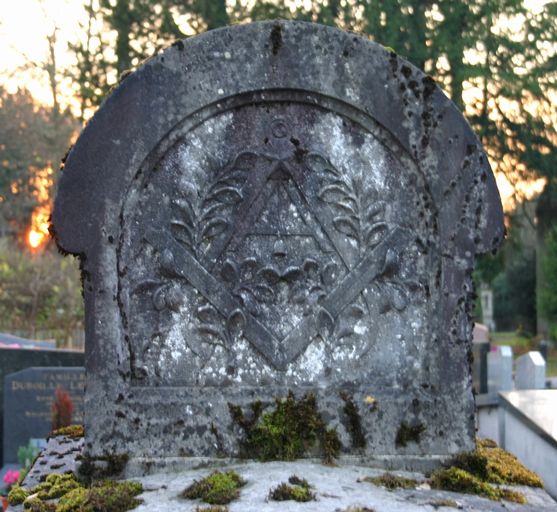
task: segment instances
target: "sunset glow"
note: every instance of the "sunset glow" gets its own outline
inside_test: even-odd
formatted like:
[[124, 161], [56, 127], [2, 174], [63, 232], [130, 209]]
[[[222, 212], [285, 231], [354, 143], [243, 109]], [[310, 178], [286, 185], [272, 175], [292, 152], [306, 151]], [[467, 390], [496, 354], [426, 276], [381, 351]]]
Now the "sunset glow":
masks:
[[33, 184], [35, 188], [34, 194], [38, 204], [32, 214], [29, 227], [26, 234], [25, 241], [29, 249], [34, 252], [41, 251], [49, 240], [49, 221], [51, 213], [52, 205], [50, 193], [53, 185], [53, 170], [51, 166], [48, 166], [43, 169], [37, 171]]

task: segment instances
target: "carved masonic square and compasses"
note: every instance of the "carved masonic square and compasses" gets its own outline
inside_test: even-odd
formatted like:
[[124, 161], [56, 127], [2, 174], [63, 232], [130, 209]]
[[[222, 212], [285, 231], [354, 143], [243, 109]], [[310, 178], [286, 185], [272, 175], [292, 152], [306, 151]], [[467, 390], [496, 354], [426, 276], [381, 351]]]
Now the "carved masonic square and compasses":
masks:
[[[379, 210], [369, 210], [367, 222], [355, 216], [356, 203], [338, 171], [322, 156], [315, 153], [283, 159], [256, 152], [242, 152], [231, 164], [221, 171], [197, 205], [186, 199], [177, 201], [182, 213], [181, 220], [174, 220], [172, 229], [149, 229], [144, 237], [160, 254], [161, 271], [168, 277], [185, 280], [198, 291], [229, 325], [233, 325], [276, 370], [284, 370], [305, 351], [316, 335], [331, 331], [336, 318], [349, 305], [364, 314], [364, 308], [353, 305], [359, 300], [367, 307], [366, 290], [370, 283], [392, 269], [407, 240], [405, 229], [372, 220]], [[285, 316], [288, 307], [297, 308], [292, 326], [285, 320], [281, 329], [271, 328], [264, 318]], [[308, 276], [317, 269], [321, 271], [327, 286], [310, 285]], [[266, 241], [255, 245], [267, 248], [267, 254], [249, 255], [254, 239]], [[283, 283], [291, 293], [279, 300], [277, 296]], [[257, 283], [253, 280], [254, 274], [264, 281]], [[347, 211], [347, 215], [338, 215], [338, 209]], [[338, 208], [330, 204], [336, 200]]]

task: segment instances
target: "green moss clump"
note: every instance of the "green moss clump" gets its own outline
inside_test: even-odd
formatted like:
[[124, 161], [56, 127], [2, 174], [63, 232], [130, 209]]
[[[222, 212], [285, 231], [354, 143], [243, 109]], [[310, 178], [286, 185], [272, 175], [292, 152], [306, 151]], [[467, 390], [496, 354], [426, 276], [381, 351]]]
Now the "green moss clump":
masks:
[[8, 500], [10, 505], [17, 505], [23, 503], [30, 494], [26, 489], [16, 484], [10, 490], [8, 496]]
[[275, 501], [282, 501], [293, 500], [299, 502], [306, 502], [315, 500], [315, 494], [311, 490], [311, 486], [307, 481], [296, 476], [290, 476], [289, 481], [290, 485], [286, 483], [280, 483], [277, 487], [270, 490], [269, 495], [269, 499]]
[[142, 502], [135, 497], [143, 491], [141, 484], [134, 482], [125, 482], [103, 481], [95, 484], [89, 488], [79, 487], [72, 490], [60, 498], [55, 512], [95, 512], [104, 510], [114, 512], [124, 512], [132, 509], [138, 506]]
[[538, 475], [524, 466], [520, 462], [515, 456], [496, 446], [493, 446], [493, 441], [488, 440], [484, 442], [483, 440], [478, 440], [478, 446], [476, 452], [485, 457], [487, 461], [486, 467], [487, 473], [486, 480], [494, 483], [514, 485], [522, 485], [543, 488], [543, 481]]
[[491, 500], [499, 500], [503, 499], [519, 503], [527, 503], [524, 495], [514, 491], [499, 488], [481, 480], [464, 470], [455, 467], [451, 467], [433, 473], [430, 483], [432, 487], [437, 489], [478, 495], [485, 497]]
[[406, 447], [409, 442], [419, 443], [421, 434], [425, 431], [425, 426], [420, 423], [411, 426], [403, 421], [400, 426], [397, 432], [395, 443], [396, 447]]
[[57, 508], [56, 504], [50, 502], [46, 502], [37, 497], [27, 500], [24, 504], [24, 510], [27, 512], [56, 512]]
[[202, 480], [196, 481], [183, 491], [180, 496], [187, 499], [200, 499], [207, 503], [215, 505], [222, 505], [227, 504], [239, 497], [240, 489], [247, 483], [236, 472], [232, 471], [224, 472], [215, 471]]
[[55, 430], [50, 433], [48, 437], [50, 438], [63, 435], [75, 439], [80, 438], [84, 436], [84, 429], [83, 425], [72, 425], [64, 427]]
[[251, 414], [247, 417], [240, 407], [232, 404], [228, 404], [231, 416], [234, 422], [244, 430], [244, 438], [240, 443], [242, 457], [257, 458], [263, 461], [276, 460], [293, 460], [302, 456], [317, 444], [326, 462], [331, 462], [333, 458], [337, 456], [341, 446], [336, 431], [326, 429], [325, 424], [318, 410], [315, 395], [311, 392], [298, 400], [290, 391], [284, 400], [277, 399], [274, 410], [264, 413], [261, 402], [254, 402], [251, 406]]
[[366, 441], [361, 422], [361, 418], [357, 407], [352, 397], [343, 391], [339, 394], [345, 404], [343, 408], [343, 411], [347, 418], [348, 422], [346, 427], [351, 437], [352, 445], [353, 449], [361, 449], [366, 447]]
[[366, 477], [362, 480], [369, 483], [375, 485], [384, 487], [389, 490], [402, 489], [415, 489], [419, 483], [415, 480], [406, 478], [392, 474], [392, 473], [387, 472], [377, 477]]
[[38, 493], [38, 498], [42, 500], [54, 499], [59, 498], [74, 489], [81, 487], [81, 484], [76, 480], [74, 475], [70, 473], [71, 474], [49, 474], [44, 482], [40, 484], [33, 489], [33, 493]]
[[213, 505], [215, 506], [203, 507], [196, 507], [195, 512], [228, 512], [228, 507], [219, 505]]
[[88, 505], [88, 491], [85, 487], [81, 487], [73, 490], [68, 493], [60, 499], [58, 503], [57, 512], [71, 512], [84, 511], [89, 510]]

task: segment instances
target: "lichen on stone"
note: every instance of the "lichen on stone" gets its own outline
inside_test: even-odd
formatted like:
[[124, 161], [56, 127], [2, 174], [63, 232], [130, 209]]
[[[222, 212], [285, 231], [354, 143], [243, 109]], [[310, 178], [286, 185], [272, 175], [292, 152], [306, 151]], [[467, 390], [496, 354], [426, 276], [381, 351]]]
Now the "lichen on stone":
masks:
[[241, 488], [247, 483], [239, 474], [234, 471], [221, 472], [216, 470], [202, 480], [195, 481], [180, 494], [181, 498], [192, 499], [200, 499], [205, 502], [214, 505], [222, 505], [227, 504], [239, 497]]
[[276, 488], [271, 489], [268, 496], [270, 500], [277, 501], [286, 501], [291, 500], [299, 502], [306, 502], [315, 500], [315, 493], [311, 491], [311, 486], [308, 481], [295, 475], [293, 475], [289, 478], [288, 483], [280, 483]]
[[418, 483], [416, 480], [403, 477], [387, 472], [377, 477], [366, 477], [361, 480], [378, 486], [384, 487], [389, 490], [404, 489], [413, 489], [417, 487]]
[[263, 461], [276, 460], [293, 460], [303, 456], [311, 449], [318, 448], [325, 462], [330, 464], [340, 451], [341, 445], [336, 431], [327, 428], [318, 410], [315, 395], [311, 392], [298, 400], [290, 390], [285, 400], [276, 399], [274, 410], [263, 413], [263, 406], [259, 401], [251, 403], [251, 414], [247, 417], [239, 406], [228, 403], [231, 416], [234, 422], [242, 428], [245, 437], [240, 441], [241, 456], [259, 459]]

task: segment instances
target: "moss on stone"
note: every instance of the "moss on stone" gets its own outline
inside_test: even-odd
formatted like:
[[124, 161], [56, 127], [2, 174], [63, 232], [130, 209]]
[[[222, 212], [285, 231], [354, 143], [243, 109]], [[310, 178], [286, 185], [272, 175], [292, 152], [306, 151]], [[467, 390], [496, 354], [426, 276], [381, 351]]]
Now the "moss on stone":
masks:
[[195, 512], [228, 512], [228, 507], [219, 505], [213, 505], [215, 506], [201, 507], [196, 507]]
[[410, 425], [403, 421], [400, 426], [398, 430], [396, 435], [395, 442], [396, 447], [406, 447], [409, 442], [419, 443], [421, 435], [425, 430], [425, 426], [420, 423], [414, 425]]
[[432, 506], [436, 509], [442, 507], [448, 507], [457, 508], [459, 507], [458, 503], [454, 500], [448, 499], [436, 499], [429, 502], [427, 503]]
[[341, 512], [375, 512], [375, 509], [368, 507], [353, 506], [349, 506], [348, 508], [342, 510]]
[[19, 485], [15, 484], [10, 490], [8, 496], [8, 500], [10, 505], [17, 505], [23, 503], [26, 498], [30, 495], [29, 491]]
[[80, 438], [84, 436], [84, 429], [83, 425], [72, 425], [60, 428], [55, 430], [50, 433], [48, 437], [50, 438], [63, 435], [75, 439]]
[[361, 419], [358, 408], [355, 403], [352, 396], [343, 391], [339, 394], [345, 404], [343, 408], [343, 411], [347, 418], [347, 423], [346, 428], [351, 437], [352, 447], [355, 449], [361, 449], [366, 447], [366, 440], [362, 426]]
[[49, 474], [44, 482], [40, 484], [33, 489], [33, 493], [38, 493], [38, 497], [43, 500], [46, 500], [59, 498], [74, 489], [81, 487], [81, 484], [76, 480], [74, 475], [70, 473], [71, 474]]
[[46, 502], [37, 497], [33, 497], [24, 502], [24, 510], [27, 512], [56, 512], [57, 508], [56, 504], [52, 502]]
[[240, 441], [241, 457], [257, 458], [263, 461], [276, 460], [292, 460], [301, 457], [311, 449], [317, 446], [326, 462], [330, 462], [338, 455], [341, 445], [335, 430], [328, 430], [318, 410], [315, 396], [312, 392], [297, 400], [291, 391], [284, 400], [276, 399], [274, 410], [263, 413], [263, 407], [260, 401], [251, 404], [251, 414], [246, 416], [238, 405], [228, 404], [231, 416], [234, 422], [240, 426], [244, 432], [244, 438]]
[[196, 481], [185, 489], [179, 496], [188, 499], [200, 499], [207, 503], [215, 505], [222, 505], [227, 504], [240, 496], [240, 488], [246, 484], [246, 481], [241, 478], [236, 472], [232, 471], [224, 472], [215, 471], [202, 480]]
[[128, 454], [114, 454], [112, 455], [106, 455], [98, 457], [90, 457], [86, 455], [79, 458], [80, 462], [78, 469], [78, 473], [80, 478], [89, 483], [95, 480], [100, 480], [113, 478], [121, 475], [129, 459]]
[[12, 505], [23, 503], [25, 511], [38, 512], [97, 512], [102, 511], [123, 512], [134, 508], [142, 502], [134, 497], [143, 491], [142, 485], [137, 482], [122, 482], [106, 481], [98, 482], [89, 487], [85, 486], [77, 480], [72, 473], [66, 474], [47, 474], [45, 481], [29, 490], [18, 487], [14, 488], [13, 501]]
[[124, 512], [132, 509], [138, 506], [142, 501], [135, 497], [143, 491], [141, 484], [134, 482], [118, 482], [106, 480], [108, 481], [97, 482], [89, 488], [81, 487], [75, 488], [60, 498], [55, 512], [96, 512], [104, 510], [114, 512]]
[[294, 475], [289, 478], [289, 484], [283, 482], [276, 487], [271, 489], [268, 496], [270, 500], [277, 501], [282, 501], [293, 500], [299, 502], [306, 502], [315, 500], [315, 494], [311, 490], [311, 486], [306, 480], [295, 475]]
[[526, 503], [525, 497], [520, 493], [513, 491], [496, 487], [489, 483], [483, 481], [466, 471], [456, 467], [449, 468], [440, 470], [434, 473], [431, 477], [430, 483], [433, 488], [468, 494], [473, 494], [485, 497], [489, 499], [498, 501], [502, 499], [519, 503]]
[[487, 480], [494, 483], [514, 485], [522, 485], [543, 488], [543, 481], [536, 473], [528, 469], [513, 455], [498, 447], [488, 440], [485, 442], [482, 440], [478, 440], [477, 452], [485, 457], [487, 461], [486, 470], [487, 468]]
[[387, 472], [377, 477], [366, 477], [361, 480], [379, 486], [387, 488], [388, 490], [403, 489], [413, 489], [417, 487], [418, 483], [416, 480], [403, 477]]

